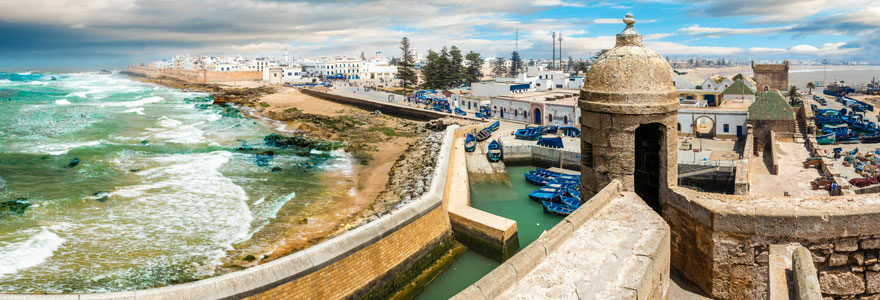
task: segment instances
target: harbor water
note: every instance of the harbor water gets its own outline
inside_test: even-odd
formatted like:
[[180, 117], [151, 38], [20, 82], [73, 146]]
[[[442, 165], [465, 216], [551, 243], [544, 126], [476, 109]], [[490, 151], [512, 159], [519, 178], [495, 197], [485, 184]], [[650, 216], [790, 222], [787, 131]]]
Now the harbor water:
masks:
[[136, 82], [117, 74], [68, 74], [0, 73], [0, 293], [38, 293], [105, 292], [155, 287], [211, 277], [252, 265], [286, 238], [296, 220], [321, 221], [308, 219], [317, 211], [333, 210], [334, 202], [351, 195], [348, 188], [352, 181], [352, 159], [341, 151], [324, 152], [293, 147], [281, 148], [266, 146], [264, 139], [278, 124], [245, 118], [235, 108], [213, 105], [207, 94], [192, 93]]
[[[470, 188], [472, 207], [517, 221], [518, 235], [521, 249], [533, 242], [545, 231], [550, 229], [564, 218], [545, 213], [541, 204], [529, 199], [528, 194], [539, 187], [527, 183], [523, 175], [534, 168], [529, 166], [508, 166], [507, 170], [511, 185], [504, 183], [473, 183]], [[443, 299], [448, 299], [477, 281], [498, 266], [499, 262], [481, 255], [469, 249], [433, 281], [415, 298], [424, 300]]]

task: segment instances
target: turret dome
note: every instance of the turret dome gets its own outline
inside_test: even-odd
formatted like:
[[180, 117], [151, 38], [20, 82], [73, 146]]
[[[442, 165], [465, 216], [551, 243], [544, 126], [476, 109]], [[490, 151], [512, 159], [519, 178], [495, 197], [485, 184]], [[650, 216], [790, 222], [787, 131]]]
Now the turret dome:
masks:
[[636, 21], [630, 12], [623, 21], [626, 25], [625, 30], [616, 36], [616, 45], [598, 57], [586, 74], [585, 83], [581, 89], [580, 107], [585, 110], [599, 112], [629, 114], [640, 114], [663, 113], [677, 110], [679, 106], [677, 92], [673, 82], [672, 69], [666, 60], [654, 51], [643, 46], [641, 37], [635, 30], [633, 25]]

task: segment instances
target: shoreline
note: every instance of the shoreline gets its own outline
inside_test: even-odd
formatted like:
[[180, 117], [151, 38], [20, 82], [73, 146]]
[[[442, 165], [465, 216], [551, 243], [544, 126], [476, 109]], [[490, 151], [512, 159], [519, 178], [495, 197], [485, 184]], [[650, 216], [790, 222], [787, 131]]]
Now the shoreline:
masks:
[[[375, 219], [389, 212], [400, 202], [406, 199], [405, 195], [410, 189], [407, 183], [416, 177], [412, 169], [404, 166], [423, 164], [423, 160], [432, 158], [425, 151], [430, 150], [429, 131], [424, 130], [424, 123], [383, 115], [376, 115], [361, 109], [305, 95], [294, 88], [272, 87], [262, 85], [243, 87], [214, 84], [195, 84], [167, 78], [151, 78], [125, 72], [124, 75], [133, 80], [182, 90], [212, 93], [216, 104], [230, 103], [241, 106], [239, 110], [245, 116], [261, 123], [267, 119], [281, 124], [283, 128], [264, 125], [271, 131], [285, 135], [302, 135], [314, 139], [340, 141], [346, 145], [342, 148], [352, 157], [353, 168], [347, 176], [337, 171], [329, 171], [321, 176], [328, 189], [321, 195], [337, 198], [324, 207], [299, 211], [304, 214], [287, 220], [281, 216], [288, 204], [282, 208], [275, 220], [242, 244], [247, 244], [268, 227], [281, 231], [281, 235], [264, 247], [247, 245], [230, 250], [224, 261], [223, 269], [232, 270], [262, 264], [309, 247]], [[362, 127], [352, 131], [351, 127]]]

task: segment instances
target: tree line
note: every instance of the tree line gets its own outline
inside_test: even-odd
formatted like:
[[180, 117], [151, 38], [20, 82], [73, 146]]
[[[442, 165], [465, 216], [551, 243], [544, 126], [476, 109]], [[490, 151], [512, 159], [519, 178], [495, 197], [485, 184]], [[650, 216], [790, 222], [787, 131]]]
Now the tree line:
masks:
[[[456, 87], [474, 82], [478, 82], [483, 75], [481, 71], [484, 61], [480, 54], [473, 51], [463, 54], [460, 48], [454, 45], [450, 47], [443, 47], [439, 52], [432, 50], [428, 50], [427, 62], [422, 68], [422, 74], [425, 81], [421, 86], [427, 89], [442, 89]], [[402, 57], [398, 63], [398, 76], [401, 80], [404, 89], [419, 82], [414, 68], [415, 64], [415, 57], [408, 38], [404, 37], [401, 42]]]

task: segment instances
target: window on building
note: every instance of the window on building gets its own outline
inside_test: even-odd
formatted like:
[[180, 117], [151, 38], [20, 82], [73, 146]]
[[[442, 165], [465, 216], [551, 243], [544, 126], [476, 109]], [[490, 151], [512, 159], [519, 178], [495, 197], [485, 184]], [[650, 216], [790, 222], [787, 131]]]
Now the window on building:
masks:
[[723, 127], [723, 132], [727, 133], [728, 131], [729, 133], [729, 124], [724, 124]]
[[563, 119], [563, 124], [566, 125], [568, 124], [568, 120], [567, 116], [564, 116]]
[[517, 117], [518, 117], [518, 111], [516, 108], [514, 111], [514, 116]]
[[551, 122], [553, 121], [553, 117], [552, 114], [548, 114], [548, 121]]

